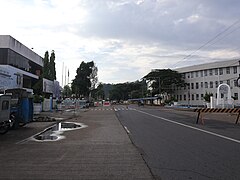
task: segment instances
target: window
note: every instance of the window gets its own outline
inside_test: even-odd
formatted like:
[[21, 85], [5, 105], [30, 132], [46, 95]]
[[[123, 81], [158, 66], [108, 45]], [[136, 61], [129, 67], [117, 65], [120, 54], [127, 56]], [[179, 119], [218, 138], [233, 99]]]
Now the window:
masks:
[[194, 100], [194, 94], [192, 94], [192, 100]]
[[208, 88], [208, 82], [205, 82], [205, 88]]
[[191, 83], [191, 89], [194, 89], [194, 83]]
[[203, 96], [205, 95], [201, 94], [201, 98], [203, 101]]
[[183, 80], [184, 79], [186, 78], [186, 74], [184, 72], [182, 75]]
[[186, 94], [184, 94], [184, 100], [186, 100]]
[[219, 68], [219, 75], [223, 75], [223, 68]]
[[223, 84], [223, 81], [220, 81], [220, 84]]
[[199, 100], [199, 94], [196, 94], [196, 100]]
[[16, 73], [17, 79], [16, 77], [17, 85], [21, 85], [21, 75], [17, 74]]
[[31, 67], [30, 64], [29, 60], [23, 56], [17, 53], [10, 49], [8, 49], [8, 64], [18, 68], [29, 72]]
[[218, 69], [215, 69], [215, 75], [218, 75]]
[[196, 77], [200, 76], [199, 75], [198, 71], [196, 71], [195, 74]]
[[177, 95], [177, 100], [179, 100], [179, 95]]
[[234, 93], [234, 99], [237, 100], [238, 100], [238, 93]]
[[188, 72], [187, 74], [187, 78], [190, 78], [190, 76]]
[[187, 83], [188, 89], [190, 89], [190, 83]]
[[182, 95], [180, 95], [180, 102], [182, 99]]
[[191, 78], [193, 78], [194, 77], [194, 73], [192, 71], [191, 73]]
[[200, 71], [200, 74], [202, 78], [203, 76], [203, 71]]
[[2, 110], [8, 110], [9, 108], [9, 101], [6, 101], [6, 100], [2, 102]]
[[218, 88], [218, 81], [215, 81], [215, 87]]
[[230, 80], [227, 80], [227, 83], [230, 87]]
[[237, 80], [234, 80], [234, 87], [235, 87], [239, 86], [237, 84]]
[[199, 89], [199, 84], [200, 83], [196, 82], [196, 89]]
[[209, 75], [207, 74], [207, 70], [204, 70], [204, 76], [205, 76]]
[[230, 67], [227, 67], [226, 70], [226, 74], [230, 74]]
[[233, 73], [236, 74], [237, 74], [237, 66], [234, 66], [233, 69]]
[[210, 88], [213, 88], [213, 83], [214, 82], [210, 81]]
[[201, 82], [201, 88], [203, 88], [203, 82]]
[[213, 74], [213, 70], [211, 68], [209, 71], [209, 76], [212, 76]]

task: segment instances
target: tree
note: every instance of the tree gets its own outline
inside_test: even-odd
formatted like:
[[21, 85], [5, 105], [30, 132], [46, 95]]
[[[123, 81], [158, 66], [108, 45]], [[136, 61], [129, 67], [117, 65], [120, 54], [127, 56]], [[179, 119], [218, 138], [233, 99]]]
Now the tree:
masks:
[[92, 60], [90, 63], [89, 61], [89, 66], [91, 67], [92, 71], [90, 75], [91, 89], [91, 90], [95, 89], [98, 82], [98, 76], [97, 78], [98, 69]]
[[122, 100], [126, 100], [136, 98], [140, 98], [145, 97], [146, 93], [146, 83], [143, 79], [143, 81], [137, 81], [133, 82], [121, 83], [113, 85], [112, 90], [110, 92], [110, 98], [111, 100], [115, 100], [119, 101]]
[[56, 75], [55, 60], [55, 54], [54, 50], [52, 50], [49, 63], [49, 80], [56, 80]]
[[213, 96], [213, 93], [210, 93], [206, 92], [203, 98], [206, 102], [210, 102], [210, 97]]
[[49, 79], [50, 74], [49, 61], [49, 55], [48, 51], [46, 51], [44, 56], [43, 63], [43, 72], [42, 77], [45, 78]]
[[75, 78], [72, 83], [72, 89], [73, 93], [75, 93], [77, 97], [89, 97], [89, 93], [95, 88], [97, 81], [97, 67], [96, 67], [94, 62], [93, 61], [85, 63], [83, 60], [76, 72], [77, 74], [75, 77]]
[[48, 51], [46, 51], [43, 59], [43, 65], [42, 72], [38, 80], [34, 85], [33, 88], [34, 94], [42, 95], [43, 93], [43, 78], [45, 78], [54, 81], [52, 80], [56, 80], [56, 75], [55, 60], [55, 56], [54, 49], [51, 54], [50, 61], [49, 59], [49, 55]]
[[65, 85], [63, 89], [63, 92], [62, 93], [64, 98], [67, 97], [71, 97], [72, 93], [72, 92], [71, 88], [67, 85]]
[[172, 94], [173, 92], [174, 86], [179, 87], [183, 87], [186, 85], [183, 79], [182, 78], [181, 74], [176, 71], [169, 69], [157, 69], [159, 70], [152, 71], [145, 76], [143, 78], [149, 81], [152, 81], [151, 87], [153, 88], [153, 95], [157, 94], [162, 93]]
[[55, 54], [54, 50], [52, 50], [50, 58], [50, 61], [49, 59], [49, 55], [48, 51], [46, 51], [44, 57], [43, 62], [44, 66], [43, 71], [43, 78], [45, 78], [54, 81], [52, 80], [56, 80], [56, 75], [55, 60]]
[[99, 84], [95, 90], [94, 88], [92, 92], [93, 98], [97, 99], [101, 99], [101, 100], [105, 99], [105, 97], [104, 88], [102, 83], [99, 83]]

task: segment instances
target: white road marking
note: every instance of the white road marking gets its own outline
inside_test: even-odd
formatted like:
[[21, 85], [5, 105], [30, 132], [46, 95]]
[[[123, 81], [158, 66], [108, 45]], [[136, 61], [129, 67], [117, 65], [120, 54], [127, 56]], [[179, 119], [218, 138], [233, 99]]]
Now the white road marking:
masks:
[[134, 110], [136, 109], [130, 108], [118, 108], [114, 107], [116, 108], [101, 108], [89, 109], [92, 111], [112, 111], [113, 110], [117, 112], [118, 111], [123, 111]]
[[240, 140], [235, 139], [225, 136], [215, 133], [205, 130], [198, 128], [188, 125], [174, 121], [169, 119], [154, 115], [151, 114], [143, 111], [137, 110], [135, 108], [135, 111], [151, 116], [156, 118], [161, 119], [165, 121], [179, 125], [185, 127], [199, 131], [204, 132], [204, 133], [212, 135], [218, 137], [228, 140], [235, 142], [240, 144]]
[[126, 126], [124, 126], [125, 129], [128, 134], [130, 134], [130, 132]]

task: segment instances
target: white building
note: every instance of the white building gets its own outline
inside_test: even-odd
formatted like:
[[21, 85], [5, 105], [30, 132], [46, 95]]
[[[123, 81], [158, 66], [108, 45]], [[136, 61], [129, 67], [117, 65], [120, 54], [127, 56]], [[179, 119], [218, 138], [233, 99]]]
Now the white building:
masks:
[[32, 87], [38, 80], [42, 70], [43, 64], [43, 58], [9, 35], [0, 35], [0, 91], [3, 91], [7, 89], [16, 88], [23, 88], [32, 93], [33, 92]]
[[175, 96], [178, 100], [178, 103], [182, 105], [199, 106], [203, 106], [206, 104], [203, 98], [206, 92], [209, 93], [213, 93], [214, 98], [217, 98], [217, 88], [220, 84], [225, 83], [229, 85], [231, 89], [231, 96], [235, 98], [235, 105], [240, 105], [240, 101], [239, 97], [240, 89], [237, 85], [237, 79], [240, 73], [240, 60], [236, 60], [220, 61], [211, 63], [196, 65], [182, 68], [174, 69], [182, 74], [183, 78], [188, 85], [187, 87], [177, 88], [175, 90]]

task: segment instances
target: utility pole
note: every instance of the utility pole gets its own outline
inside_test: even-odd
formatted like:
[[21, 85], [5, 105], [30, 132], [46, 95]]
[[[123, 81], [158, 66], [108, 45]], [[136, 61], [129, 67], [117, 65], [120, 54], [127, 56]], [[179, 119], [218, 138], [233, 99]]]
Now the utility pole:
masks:
[[160, 77], [158, 77], [159, 79], [159, 97], [161, 92], [160, 89], [160, 85], [161, 87], [160, 82]]

